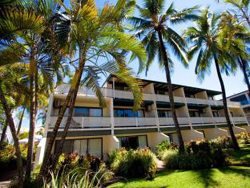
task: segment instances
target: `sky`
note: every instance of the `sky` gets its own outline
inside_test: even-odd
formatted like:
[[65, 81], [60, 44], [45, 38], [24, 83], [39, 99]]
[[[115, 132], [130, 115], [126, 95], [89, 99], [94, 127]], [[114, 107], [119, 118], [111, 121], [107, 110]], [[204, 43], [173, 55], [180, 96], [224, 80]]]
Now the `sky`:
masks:
[[[172, 79], [172, 83], [202, 88], [216, 90], [220, 91], [221, 90], [214, 64], [211, 68], [211, 74], [206, 76], [204, 81], [201, 83], [197, 78], [194, 72], [195, 66], [195, 59], [189, 62], [189, 68], [185, 68], [176, 58], [172, 56], [172, 58], [174, 61], [174, 71], [171, 76]], [[180, 10], [197, 5], [204, 7], [209, 6], [210, 10], [216, 13], [221, 12], [231, 7], [222, 3], [218, 3], [217, 0], [176, 0], [172, 1], [166, 0], [166, 9], [173, 1], [176, 10]], [[243, 76], [242, 72], [239, 71], [234, 75], [229, 76], [223, 75], [223, 77], [226, 89], [227, 96], [229, 96], [242, 91], [247, 90], [247, 88], [244, 82]], [[161, 81], [166, 82], [165, 72], [158, 67], [157, 60], [155, 60], [148, 72], [146, 77], [144, 72], [138, 76], [141, 78], [157, 81]], [[191, 22], [176, 26], [171, 27], [180, 34], [181, 34], [183, 30], [187, 27], [193, 24]], [[112, 0], [106, 1], [100, 0], [96, 0], [97, 6], [102, 8], [105, 3], [115, 4], [118, 0]], [[138, 63], [135, 61], [129, 65], [133, 68], [134, 72], [137, 72]], [[29, 122], [27, 118], [25, 118], [24, 123], [24, 127], [28, 127]], [[143, 0], [137, 0], [138, 5], [142, 5]], [[41, 121], [37, 121], [38, 125], [41, 125]], [[65, 0], [66, 4], [70, 1], [69, 0]], [[219, 95], [216, 99], [220, 99]]]

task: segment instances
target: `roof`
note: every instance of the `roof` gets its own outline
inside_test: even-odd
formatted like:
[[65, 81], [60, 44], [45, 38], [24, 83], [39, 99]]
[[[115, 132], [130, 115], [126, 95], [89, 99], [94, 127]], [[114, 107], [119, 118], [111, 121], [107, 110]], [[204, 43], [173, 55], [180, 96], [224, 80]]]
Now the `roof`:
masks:
[[232, 98], [242, 94], [244, 94], [248, 92], [248, 90], [247, 90], [240, 92], [229, 96], [226, 98]]
[[[204, 91], [206, 91], [208, 95], [212, 96], [221, 94], [223, 92], [219, 91], [212, 90], [200, 88], [189, 86], [182, 85], [176, 84], [172, 84], [173, 88], [173, 90], [175, 90], [179, 88], [183, 87], [186, 92], [189, 93], [196, 93]], [[144, 79], [138, 78], [140, 80], [144, 83], [142, 85], [143, 87], [151, 83], [154, 83], [155, 88], [158, 89], [162, 89], [167, 90], [168, 88], [167, 83], [165, 82], [160, 81], [156, 81]], [[111, 77], [117, 77], [113, 75], [109, 75], [107, 79], [105, 81], [103, 85], [111, 79]]]

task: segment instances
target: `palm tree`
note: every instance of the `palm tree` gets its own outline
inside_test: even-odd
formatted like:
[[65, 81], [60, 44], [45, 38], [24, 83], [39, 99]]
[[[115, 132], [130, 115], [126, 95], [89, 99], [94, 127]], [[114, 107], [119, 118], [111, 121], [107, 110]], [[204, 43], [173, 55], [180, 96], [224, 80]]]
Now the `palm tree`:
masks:
[[[143, 47], [137, 39], [129, 34], [122, 33], [122, 22], [126, 15], [125, 14], [131, 11], [130, 7], [134, 5], [134, 1], [129, 1], [119, 0], [115, 6], [104, 5], [104, 8], [98, 11], [94, 0], [81, 1], [71, 0], [71, 8], [67, 8], [62, 2], [61, 5], [65, 11], [64, 13], [59, 12], [54, 17], [55, 30], [58, 40], [57, 46], [61, 46], [62, 50], [69, 59], [69, 64], [74, 67], [75, 71], [68, 94], [59, 115], [50, 138], [48, 140], [43, 162], [39, 175], [39, 181], [48, 172], [49, 162], [52, 159], [52, 171], [57, 163], [59, 155], [61, 154], [62, 147], [70, 125], [77, 94], [81, 82], [94, 90], [99, 100], [100, 106], [105, 106], [98, 80], [100, 80], [99, 73], [110, 73], [114, 74], [128, 85], [132, 90], [134, 96], [135, 102], [134, 108], [137, 109], [140, 105], [142, 101], [142, 95], [136, 79], [132, 77], [131, 71], [126, 67], [124, 53], [131, 50], [143, 63], [147, 59], [146, 53]], [[51, 153], [54, 142], [65, 112], [69, 105], [69, 114], [61, 138], [61, 140], [53, 158], [52, 158]], [[98, 61], [100, 57], [103, 57], [102, 61], [105, 62], [100, 65]], [[74, 60], [72, 60], [73, 57], [78, 57]]]
[[[242, 33], [242, 28], [245, 24], [246, 27], [245, 30], [248, 31], [247, 26], [249, 29], [250, 25], [250, 20], [249, 9], [250, 1], [246, 0], [224, 0], [224, 2], [229, 4], [235, 9], [230, 10], [230, 12], [231, 14], [228, 13], [229, 17], [228, 15], [227, 17], [234, 28], [230, 28], [235, 30], [236, 31]], [[245, 82], [248, 88], [249, 96], [250, 94], [250, 84], [248, 74], [249, 74], [249, 70], [248, 59], [243, 57], [240, 54], [237, 58], [238, 63], [239, 67], [243, 73]], [[249, 47], [246, 46], [245, 51], [249, 51]], [[240, 31], [238, 31], [239, 29], [240, 26]], [[228, 33], [232, 34], [231, 32]], [[248, 38], [248, 40], [247, 43], [249, 40]]]
[[205, 73], [209, 72], [212, 62], [215, 64], [216, 70], [221, 87], [224, 107], [224, 111], [229, 130], [233, 142], [233, 146], [235, 150], [239, 150], [239, 148], [233, 129], [229, 116], [226, 97], [226, 93], [221, 71], [225, 71], [228, 72], [228, 69], [235, 67], [235, 61], [234, 54], [230, 52], [231, 48], [227, 48], [228, 43], [225, 44], [226, 39], [221, 37], [220, 28], [219, 22], [220, 16], [210, 13], [208, 9], [204, 9], [201, 14], [199, 20], [196, 21], [196, 27], [189, 27], [184, 33], [188, 41], [192, 41], [192, 45], [188, 54], [190, 60], [192, 59], [197, 52], [199, 57], [197, 59], [195, 71], [198, 76], [201, 80], [205, 78]]
[[185, 51], [186, 43], [184, 39], [170, 27], [171, 25], [181, 23], [189, 20], [193, 20], [197, 18], [194, 12], [199, 7], [188, 8], [190, 9], [185, 9], [179, 12], [175, 10], [172, 3], [165, 12], [163, 12], [165, 1], [163, 0], [144, 0], [144, 7], [137, 6], [141, 17], [131, 17], [130, 20], [134, 26], [135, 30], [137, 31], [136, 36], [142, 39], [142, 43], [144, 44], [148, 54], [148, 57], [146, 73], [156, 56], [158, 56], [159, 65], [164, 68], [166, 74], [166, 78], [168, 86], [168, 90], [171, 108], [174, 122], [178, 136], [179, 146], [179, 152], [184, 154], [184, 144], [181, 132], [176, 113], [174, 103], [173, 91], [171, 82], [170, 67], [173, 62], [170, 57], [170, 51], [173, 51], [175, 55], [179, 58], [182, 63], [186, 66], [189, 64], [185, 55]]

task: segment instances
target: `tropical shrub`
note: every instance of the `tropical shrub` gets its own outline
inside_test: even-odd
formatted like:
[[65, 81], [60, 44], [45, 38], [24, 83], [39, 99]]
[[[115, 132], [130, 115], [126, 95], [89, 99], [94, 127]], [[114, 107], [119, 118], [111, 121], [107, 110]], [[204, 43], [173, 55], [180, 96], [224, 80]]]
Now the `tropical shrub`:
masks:
[[[5, 143], [0, 151], [0, 169], [4, 171], [7, 170], [13, 170], [17, 168], [16, 163], [17, 165], [16, 160], [15, 149], [13, 145], [6, 143]], [[27, 146], [24, 144], [20, 144], [20, 148], [23, 161], [24, 165], [26, 162], [27, 150]]]
[[65, 170], [63, 171], [70, 170], [81, 167], [79, 168], [89, 169], [93, 171], [98, 171], [101, 166], [105, 165], [105, 164], [100, 158], [89, 155], [85, 156], [81, 156], [76, 153], [71, 153], [73, 154], [63, 154], [59, 157], [59, 161], [57, 166], [57, 170], [60, 171]]
[[156, 146], [156, 151], [157, 151], [156, 153], [158, 158], [162, 159], [162, 157], [165, 151], [171, 149], [177, 149], [178, 147], [178, 145], [171, 143], [170, 143], [167, 141], [162, 141], [161, 143]]
[[184, 169], [186, 170], [201, 169], [224, 166], [228, 164], [228, 160], [226, 154], [221, 147], [221, 145], [208, 142], [209, 141], [201, 141], [199, 142], [193, 141], [186, 145], [186, 151], [184, 154], [180, 154], [179, 155], [178, 150], [166, 150], [164, 154], [163, 155], [163, 160], [167, 169]]
[[233, 144], [231, 138], [229, 137], [223, 136], [225, 137], [219, 137], [210, 141], [211, 144], [217, 147], [221, 147], [219, 148], [224, 149], [233, 148]]
[[240, 143], [245, 144], [250, 144], [250, 133], [243, 132], [241, 133], [236, 135], [236, 137]]
[[98, 171], [94, 172], [94, 171], [81, 168], [76, 168], [72, 170], [68, 171], [63, 171], [63, 172], [59, 174], [59, 172], [55, 173], [51, 173], [51, 177], [49, 181], [44, 181], [44, 183], [43, 187], [50, 188], [70, 188], [75, 187], [75, 188], [79, 187], [84, 188], [92, 188], [103, 187], [103, 185], [109, 181], [113, 177], [113, 173], [102, 166]]
[[108, 159], [108, 163], [110, 166], [111, 170], [113, 170], [115, 174], [119, 176], [123, 176], [127, 178], [131, 178], [144, 177], [148, 179], [151, 179], [155, 177], [156, 172], [157, 168], [156, 161], [156, 157], [152, 151], [147, 148], [143, 148], [145, 149], [130, 150], [128, 151], [125, 149], [116, 150], [112, 152], [108, 155], [109, 161]]

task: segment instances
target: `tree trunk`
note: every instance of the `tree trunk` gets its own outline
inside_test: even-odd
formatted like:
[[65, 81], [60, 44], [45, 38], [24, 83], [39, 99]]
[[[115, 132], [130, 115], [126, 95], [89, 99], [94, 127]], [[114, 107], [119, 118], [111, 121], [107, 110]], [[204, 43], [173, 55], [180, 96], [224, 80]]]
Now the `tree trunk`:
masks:
[[22, 124], [23, 119], [26, 108], [26, 106], [24, 106], [23, 109], [19, 123], [17, 132], [17, 136], [20, 132], [20, 131]]
[[7, 127], [8, 123], [7, 125], [7, 118], [6, 118], [2, 131], [2, 133], [0, 143], [0, 150], [2, 147], [2, 145], [4, 141], [6, 135]]
[[[78, 91], [80, 84], [81, 77], [80, 76], [78, 82], [76, 86], [76, 89], [71, 100], [69, 112], [69, 116], [68, 116], [66, 124], [62, 135], [61, 138], [59, 145], [60, 146], [56, 149], [53, 161], [52, 162], [52, 166], [51, 170], [54, 171], [55, 168], [59, 158], [62, 152], [64, 142], [68, 132], [68, 130], [70, 126], [74, 110], [75, 103]], [[83, 66], [82, 66], [79, 71], [81, 76], [82, 74], [83, 70]]]
[[8, 105], [1, 87], [0, 88], [0, 99], [2, 103], [5, 113], [11, 132], [14, 141], [14, 145], [16, 150], [15, 156], [16, 154], [17, 159], [17, 163], [18, 179], [18, 187], [21, 188], [23, 187], [23, 165], [22, 160], [21, 153], [19, 145], [18, 136], [17, 138], [16, 130], [13, 118], [12, 119], [11, 111]]
[[241, 66], [244, 77], [246, 83], [248, 88], [248, 93], [250, 97], [250, 86], [249, 79], [247, 73], [246, 66], [246, 62], [241, 56], [240, 59], [240, 66]]
[[28, 145], [27, 160], [26, 171], [25, 180], [28, 181], [30, 180], [32, 168], [33, 159], [34, 141], [35, 132], [36, 122], [36, 108], [37, 110], [36, 103], [36, 87], [34, 87], [37, 78], [36, 73], [37, 75], [37, 67], [34, 56], [32, 55], [31, 54], [30, 67], [30, 119], [29, 136]]
[[170, 101], [171, 110], [173, 115], [173, 119], [176, 129], [178, 137], [179, 147], [179, 153], [183, 153], [185, 152], [184, 143], [181, 132], [177, 117], [177, 115], [175, 109], [174, 102], [173, 91], [172, 86], [170, 73], [169, 66], [168, 56], [167, 55], [165, 46], [163, 40], [161, 31], [159, 29], [158, 33], [159, 41], [162, 55], [165, 63], [164, 62], [166, 76], [168, 88], [169, 99]]
[[57, 135], [58, 130], [62, 121], [66, 110], [69, 103], [72, 99], [74, 95], [74, 94], [78, 92], [78, 88], [77, 86], [80, 81], [82, 75], [83, 67], [81, 71], [80, 67], [79, 69], [75, 74], [69, 91], [65, 101], [58, 117], [52, 133], [50, 138], [48, 138], [48, 144], [47, 144], [45, 153], [43, 161], [39, 174], [38, 179], [39, 183], [40, 183], [45, 175], [46, 174], [48, 173], [49, 165], [51, 164], [49, 164], [51, 157], [52, 149], [55, 139]]
[[234, 134], [233, 128], [230, 120], [227, 104], [226, 93], [224, 84], [221, 74], [219, 66], [218, 60], [215, 54], [214, 55], [214, 59], [217, 73], [221, 87], [223, 100], [224, 110], [225, 115], [229, 130], [230, 134], [233, 144], [233, 146], [234, 150], [238, 150], [240, 149], [236, 138]]

